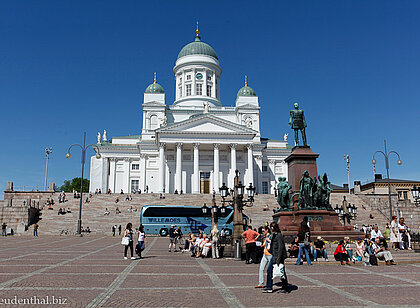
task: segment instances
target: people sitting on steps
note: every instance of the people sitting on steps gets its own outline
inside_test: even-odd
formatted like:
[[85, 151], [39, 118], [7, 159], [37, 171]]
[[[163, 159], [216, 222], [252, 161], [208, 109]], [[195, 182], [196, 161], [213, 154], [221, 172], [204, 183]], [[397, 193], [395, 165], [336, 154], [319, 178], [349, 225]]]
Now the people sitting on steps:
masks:
[[380, 239], [381, 238], [376, 238], [374, 244], [373, 242], [372, 248], [376, 257], [379, 259], [384, 259], [387, 266], [388, 265], [396, 265], [396, 264], [393, 259], [392, 255], [390, 251], [385, 249], [383, 244]]

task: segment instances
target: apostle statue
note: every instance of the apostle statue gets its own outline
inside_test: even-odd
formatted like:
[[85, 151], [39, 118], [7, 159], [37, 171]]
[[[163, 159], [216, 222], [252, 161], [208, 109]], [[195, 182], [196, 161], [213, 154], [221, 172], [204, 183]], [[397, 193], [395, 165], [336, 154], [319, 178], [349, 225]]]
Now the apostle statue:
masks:
[[290, 115], [289, 124], [294, 131], [295, 137], [295, 146], [299, 146], [299, 138], [298, 134], [299, 130], [301, 131], [303, 146], [307, 147], [307, 143], [305, 129], [307, 125], [305, 120], [304, 111], [299, 109], [299, 105], [295, 101], [294, 106], [295, 109], [290, 111]]
[[164, 127], [167, 126], [167, 118], [165, 114], [162, 120], [162, 125], [160, 125]]
[[287, 141], [288, 137], [288, 133], [285, 133], [284, 136], [284, 141], [287, 142], [288, 140]]
[[210, 106], [209, 102], [205, 102], [204, 104], [203, 102], [204, 109], [203, 113], [209, 113]]
[[290, 202], [289, 191], [292, 187], [287, 182], [285, 177], [279, 177], [278, 180], [279, 181], [277, 187], [277, 201], [280, 207], [280, 210], [285, 210], [289, 209]]
[[107, 134], [106, 130], [104, 130], [103, 135], [103, 142], [107, 142]]
[[304, 171], [302, 177], [300, 181], [300, 189], [299, 206], [302, 208], [311, 208], [313, 205], [313, 193], [314, 181], [310, 176], [308, 171]]
[[100, 144], [101, 142], [101, 135], [99, 131], [97, 134], [97, 144]]

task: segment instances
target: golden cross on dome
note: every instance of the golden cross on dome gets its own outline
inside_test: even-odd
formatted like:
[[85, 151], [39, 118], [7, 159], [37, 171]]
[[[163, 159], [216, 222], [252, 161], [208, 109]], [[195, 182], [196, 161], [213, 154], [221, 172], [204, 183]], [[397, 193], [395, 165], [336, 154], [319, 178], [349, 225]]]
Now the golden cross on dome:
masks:
[[197, 24], [196, 35], [198, 37], [200, 32], [199, 29], [199, 23], [197, 20]]
[[247, 75], [245, 75], [245, 86], [247, 86]]
[[156, 83], [156, 72], [154, 72], [154, 83]]

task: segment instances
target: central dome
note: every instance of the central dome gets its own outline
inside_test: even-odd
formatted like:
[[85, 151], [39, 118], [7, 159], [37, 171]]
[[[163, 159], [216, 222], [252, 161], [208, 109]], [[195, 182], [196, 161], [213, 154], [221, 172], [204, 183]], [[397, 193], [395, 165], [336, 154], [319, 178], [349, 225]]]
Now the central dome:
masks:
[[182, 57], [190, 55], [205, 55], [213, 57], [218, 60], [218, 57], [216, 53], [213, 48], [209, 45], [203, 42], [201, 42], [201, 38], [197, 35], [194, 42], [192, 42], [183, 47], [181, 51], [179, 53], [177, 59], [179, 59]]

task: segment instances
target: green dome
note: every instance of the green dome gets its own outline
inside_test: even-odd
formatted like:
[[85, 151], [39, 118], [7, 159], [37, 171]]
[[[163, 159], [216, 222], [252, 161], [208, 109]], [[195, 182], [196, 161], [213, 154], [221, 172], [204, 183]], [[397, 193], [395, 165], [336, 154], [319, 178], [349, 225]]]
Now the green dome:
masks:
[[146, 88], [145, 93], [165, 93], [163, 87], [157, 83], [155, 82], [151, 84]]
[[256, 96], [256, 94], [254, 90], [250, 87], [246, 85], [246, 86], [243, 87], [238, 91], [237, 96]]
[[203, 42], [201, 42], [201, 40], [199, 36], [197, 36], [194, 42], [190, 43], [183, 47], [181, 51], [179, 53], [177, 59], [179, 59], [182, 57], [190, 55], [195, 55], [197, 54], [210, 56], [216, 58], [214, 59], [218, 59], [218, 57], [216, 53], [213, 48], [209, 45]]

